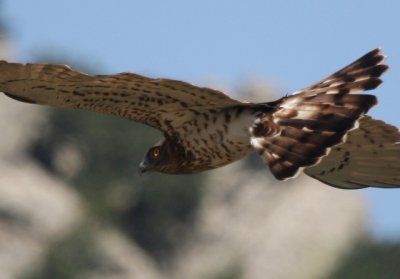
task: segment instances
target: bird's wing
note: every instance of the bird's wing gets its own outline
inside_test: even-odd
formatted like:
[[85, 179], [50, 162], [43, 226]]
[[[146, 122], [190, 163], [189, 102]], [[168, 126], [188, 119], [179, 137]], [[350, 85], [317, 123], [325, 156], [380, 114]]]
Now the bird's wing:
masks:
[[312, 85], [309, 86], [299, 91], [293, 93], [293, 95], [314, 96], [321, 93], [334, 94], [355, 93], [361, 91], [373, 89], [380, 85], [383, 81], [379, 78], [382, 73], [388, 69], [388, 66], [383, 64], [385, 57], [380, 48], [376, 48], [345, 67], [325, 78]]
[[334, 187], [349, 189], [356, 189], [370, 186], [386, 188], [396, 187], [400, 187], [400, 133], [397, 128], [382, 121], [372, 119], [371, 117], [366, 116], [359, 121], [359, 128], [350, 132], [345, 142], [333, 148], [329, 155], [324, 158], [320, 163], [315, 166], [307, 168], [303, 171], [308, 175]]
[[181, 123], [195, 116], [198, 110], [214, 109], [240, 104], [240, 102], [230, 98], [221, 92], [213, 89], [198, 87], [181, 81], [166, 79], [154, 79], [131, 73], [124, 73], [113, 75], [101, 75], [93, 76], [72, 69], [65, 65], [39, 64], [22, 64], [0, 61], [0, 91], [12, 98], [24, 102], [49, 105], [56, 107], [81, 109], [114, 115], [141, 122], [168, 133]]
[[389, 68], [383, 64], [384, 57], [379, 49], [375, 49], [344, 68], [315, 84], [297, 92], [274, 103], [277, 108], [270, 113], [266, 113], [253, 128], [251, 143], [258, 150], [269, 165], [272, 172], [277, 179], [286, 179], [294, 176], [301, 168], [315, 165], [325, 156], [329, 153], [331, 147], [343, 142], [345, 135], [357, 124], [357, 120], [361, 117], [377, 102], [374, 95], [354, 94], [361, 91], [375, 89], [381, 82], [380, 75]]

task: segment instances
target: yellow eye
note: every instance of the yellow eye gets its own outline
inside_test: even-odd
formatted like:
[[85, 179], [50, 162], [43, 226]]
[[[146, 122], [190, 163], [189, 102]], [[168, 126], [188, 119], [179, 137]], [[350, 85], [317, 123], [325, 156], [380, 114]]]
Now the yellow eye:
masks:
[[152, 156], [157, 158], [158, 157], [160, 156], [161, 152], [159, 148], [154, 148], [152, 151]]

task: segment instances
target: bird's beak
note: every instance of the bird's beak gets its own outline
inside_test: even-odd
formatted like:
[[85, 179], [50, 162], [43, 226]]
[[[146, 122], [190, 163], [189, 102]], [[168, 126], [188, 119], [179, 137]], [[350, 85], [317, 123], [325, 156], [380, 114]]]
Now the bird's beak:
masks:
[[148, 168], [148, 166], [146, 162], [142, 161], [139, 166], [139, 174], [141, 175], [146, 172], [147, 172]]

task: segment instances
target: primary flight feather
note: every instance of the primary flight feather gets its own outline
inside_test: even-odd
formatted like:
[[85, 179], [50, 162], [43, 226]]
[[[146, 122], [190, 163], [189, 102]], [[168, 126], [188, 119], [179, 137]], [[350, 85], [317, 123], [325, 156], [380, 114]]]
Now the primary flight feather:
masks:
[[382, 187], [400, 187], [400, 160], [399, 129], [364, 115], [377, 103], [376, 96], [360, 93], [364, 91], [374, 89], [382, 82], [380, 76], [389, 68], [383, 63], [384, 57], [379, 49], [375, 49], [344, 68], [315, 84], [276, 101], [261, 103], [242, 102], [231, 98], [219, 91], [195, 86], [181, 81], [166, 79], [154, 79], [131, 73], [91, 76], [64, 65], [40, 64], [22, 64], [0, 61], [0, 91], [12, 98], [20, 101], [57, 107], [87, 110], [114, 115], [141, 122], [162, 131], [165, 137], [150, 149], [140, 165], [141, 172], [154, 171], [173, 174], [192, 173], [212, 169], [228, 164], [256, 151], [263, 157], [275, 177], [281, 180], [293, 177], [301, 170], [312, 177], [332, 186], [343, 188]]

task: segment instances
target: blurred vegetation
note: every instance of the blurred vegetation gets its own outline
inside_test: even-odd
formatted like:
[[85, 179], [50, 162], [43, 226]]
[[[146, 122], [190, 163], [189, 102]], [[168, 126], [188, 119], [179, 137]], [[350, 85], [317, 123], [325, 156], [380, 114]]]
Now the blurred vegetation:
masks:
[[334, 273], [325, 279], [336, 279], [340, 278], [347, 279], [396, 279], [400, 278], [400, 242], [374, 242], [365, 240], [354, 247], [349, 255], [341, 260], [341, 264]]

